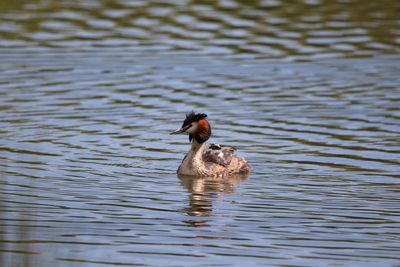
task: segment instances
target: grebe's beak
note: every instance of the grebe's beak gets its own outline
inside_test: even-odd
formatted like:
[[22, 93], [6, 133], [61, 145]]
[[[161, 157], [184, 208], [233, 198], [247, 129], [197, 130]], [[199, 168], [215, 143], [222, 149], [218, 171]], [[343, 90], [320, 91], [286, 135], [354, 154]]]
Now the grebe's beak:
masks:
[[186, 129], [182, 128], [178, 129], [172, 132], [170, 132], [170, 135], [177, 134], [179, 134], [185, 132]]
[[170, 133], [170, 135], [175, 134], [186, 133], [186, 129], [187, 130], [191, 127], [190, 123], [189, 125], [187, 125]]

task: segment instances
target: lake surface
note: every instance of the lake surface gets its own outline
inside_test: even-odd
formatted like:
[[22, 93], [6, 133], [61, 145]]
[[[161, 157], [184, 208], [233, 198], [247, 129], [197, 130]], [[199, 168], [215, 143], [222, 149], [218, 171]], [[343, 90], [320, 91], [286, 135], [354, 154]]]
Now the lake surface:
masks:
[[[399, 1], [366, 2], [362, 1], [311, 1], [284, 3], [280, 1], [225, 1], [213, 2], [163, 1], [10, 1], [0, 2], [0, 266], [6, 266], [283, 266], [399, 266], [400, 260], [400, 11]], [[179, 127], [187, 111], [193, 110], [207, 113], [213, 129], [212, 142], [235, 146], [238, 153], [249, 161], [252, 171], [249, 176], [221, 180], [178, 177], [175, 172], [190, 145], [186, 136], [169, 136], [169, 132]]]

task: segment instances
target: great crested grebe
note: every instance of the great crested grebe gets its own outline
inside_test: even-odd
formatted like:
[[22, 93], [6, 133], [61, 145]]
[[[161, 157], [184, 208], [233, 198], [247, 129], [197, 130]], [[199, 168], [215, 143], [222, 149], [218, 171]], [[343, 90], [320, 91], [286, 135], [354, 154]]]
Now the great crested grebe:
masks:
[[211, 137], [211, 127], [209, 123], [206, 119], [207, 115], [203, 113], [196, 113], [193, 111], [185, 115], [186, 117], [181, 128], [169, 134], [189, 134], [189, 140], [192, 144], [191, 148], [182, 161], [177, 171], [178, 174], [187, 175], [209, 177], [228, 176], [234, 174], [247, 174], [251, 169], [245, 159], [234, 154], [235, 149], [231, 147], [221, 146], [217, 144], [209, 144], [205, 142]]

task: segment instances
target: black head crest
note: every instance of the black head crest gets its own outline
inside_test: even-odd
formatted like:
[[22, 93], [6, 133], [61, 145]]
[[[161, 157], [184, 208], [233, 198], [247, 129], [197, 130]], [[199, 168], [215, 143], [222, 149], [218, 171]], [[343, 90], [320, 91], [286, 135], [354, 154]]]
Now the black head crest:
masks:
[[186, 114], [186, 117], [183, 123], [183, 126], [185, 126], [193, 122], [196, 122], [207, 117], [207, 114], [203, 113], [195, 113], [194, 111], [190, 111], [192, 112]]

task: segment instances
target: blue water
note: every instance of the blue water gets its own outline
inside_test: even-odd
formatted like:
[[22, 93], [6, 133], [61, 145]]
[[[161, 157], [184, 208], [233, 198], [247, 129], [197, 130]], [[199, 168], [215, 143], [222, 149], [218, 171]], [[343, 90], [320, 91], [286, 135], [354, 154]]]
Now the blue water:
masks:
[[[332, 266], [397, 266], [400, 261], [400, 213], [399, 173], [400, 94], [397, 1], [363, 4], [357, 1], [345, 3], [310, 1], [303, 3], [221, 1], [217, 3], [184, 3], [149, 1], [43, 1], [23, 2], [3, 1], [0, 9], [0, 266]], [[190, 145], [186, 136], [169, 136], [169, 132], [180, 126], [186, 113], [192, 109], [207, 113], [213, 129], [212, 142], [235, 146], [239, 154], [248, 160], [252, 168], [250, 176], [225, 179], [178, 177], [175, 172]]]

